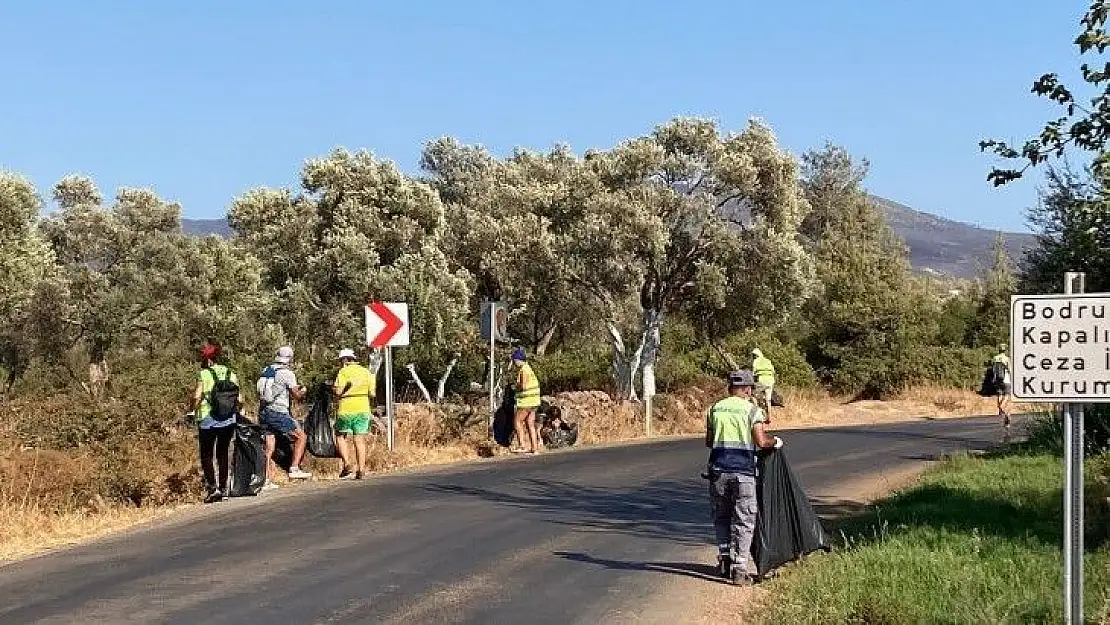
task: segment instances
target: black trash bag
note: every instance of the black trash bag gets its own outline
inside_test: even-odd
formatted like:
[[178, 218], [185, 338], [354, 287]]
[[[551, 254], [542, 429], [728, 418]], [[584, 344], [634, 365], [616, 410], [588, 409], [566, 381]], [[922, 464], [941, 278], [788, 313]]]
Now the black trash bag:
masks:
[[826, 534], [801, 485], [793, 473], [783, 449], [761, 451], [758, 458], [759, 476], [757, 483], [758, 510], [751, 552], [760, 578], [784, 564], [820, 549], [826, 551], [831, 550]]
[[514, 433], [515, 391], [512, 387], [505, 389], [500, 407], [495, 412], [492, 430], [492, 434], [495, 441], [500, 445], [504, 447], [509, 447]]
[[272, 459], [276, 466], [286, 472], [290, 471], [292, 467], [293, 449], [292, 442], [288, 436], [276, 434], [274, 436], [275, 442], [275, 446]]
[[307, 450], [314, 456], [318, 458], [338, 458], [334, 432], [330, 417], [332, 404], [332, 390], [330, 385], [326, 383], [318, 383], [315, 387], [309, 411], [305, 421], [305, 432], [307, 436]]
[[539, 411], [540, 423], [540, 436], [545, 446], [550, 449], [573, 446], [576, 442], [578, 437], [578, 424], [568, 424], [563, 420], [560, 408], [542, 400]]
[[258, 495], [265, 483], [267, 471], [266, 460], [261, 427], [256, 423], [236, 423], [233, 441], [233, 451], [229, 490], [229, 495], [233, 497]]
[[771, 397], [771, 406], [776, 407], [785, 407], [784, 401], [781, 395], [776, 388], [772, 388]]
[[978, 395], [985, 397], [994, 397], [1003, 394], [1008, 390], [1005, 378], [1006, 372], [1006, 368], [1004, 364], [1000, 362], [993, 362], [986, 367], [982, 383]]

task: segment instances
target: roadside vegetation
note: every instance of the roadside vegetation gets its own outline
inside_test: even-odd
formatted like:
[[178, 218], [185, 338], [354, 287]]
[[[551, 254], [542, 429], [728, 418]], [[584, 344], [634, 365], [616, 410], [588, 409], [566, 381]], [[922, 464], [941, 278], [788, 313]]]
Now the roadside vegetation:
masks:
[[[753, 611], [762, 622], [817, 624], [836, 623], [901, 624], [924, 623], [1045, 623], [1062, 621], [1062, 511], [1063, 459], [1053, 451], [1059, 447], [1058, 418], [1045, 416], [1033, 427], [1029, 443], [981, 457], [957, 456], [928, 471], [919, 482], [873, 504], [861, 515], [833, 522], [839, 544], [832, 554], [818, 554], [783, 570], [781, 577], [769, 583], [761, 606]], [[1110, 623], [1110, 453], [1105, 429], [1094, 430], [1090, 447], [1103, 450], [1085, 463], [1089, 481], [1086, 498], [1085, 610], [1090, 623]], [[1092, 416], [1101, 429], [1108, 421], [1104, 412]]]
[[[571, 407], [586, 444], [640, 436], [644, 398], [653, 397], [658, 434], [696, 432], [726, 370], [747, 364], [756, 345], [775, 362], [787, 406], [777, 423], [858, 422], [911, 410], [953, 415], [994, 410], [969, 393], [979, 385], [984, 365], [1008, 335], [1008, 297], [1018, 289], [1039, 288], [1063, 269], [1086, 269], [1091, 290], [1105, 289], [1108, 263], [1103, 177], [1060, 170], [1050, 174], [1044, 199], [1032, 212], [1043, 238], [1016, 268], [1000, 241], [977, 279], [964, 281], [912, 273], [906, 251], [864, 189], [868, 163], [829, 143], [796, 158], [781, 147], [771, 127], [755, 120], [733, 132], [708, 119], [676, 118], [607, 149], [577, 154], [563, 144], [544, 151], [519, 149], [504, 157], [446, 136], [425, 143], [419, 173], [411, 176], [371, 152], [339, 150], [304, 162], [297, 189], [256, 188], [227, 201], [232, 238], [194, 237], [181, 232], [181, 207], [147, 189], [122, 188], [107, 199], [92, 179], [72, 174], [43, 189], [15, 172], [0, 172], [0, 521], [47, 538], [58, 527], [94, 526], [197, 500], [200, 488], [190, 428], [183, 421], [200, 343], [218, 340], [251, 397], [255, 375], [281, 344], [295, 347], [301, 381], [314, 384], [330, 377], [338, 348], [362, 345], [363, 305], [369, 299], [406, 301], [412, 313], [412, 346], [397, 350], [394, 375], [400, 400], [397, 451], [375, 450], [375, 468], [489, 455], [484, 396], [486, 346], [477, 328], [478, 308], [487, 299], [510, 303], [509, 333], [527, 348], [546, 394]], [[421, 402], [407, 365], [433, 390], [433, 403]], [[310, 468], [324, 478], [335, 468], [323, 461]]]

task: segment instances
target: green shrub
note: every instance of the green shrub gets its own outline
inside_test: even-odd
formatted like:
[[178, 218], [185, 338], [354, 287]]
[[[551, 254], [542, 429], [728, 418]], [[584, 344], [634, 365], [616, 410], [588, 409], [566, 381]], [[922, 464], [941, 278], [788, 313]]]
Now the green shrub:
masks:
[[568, 349], [548, 353], [541, 357], [531, 358], [531, 364], [540, 380], [542, 390], [544, 394], [553, 394], [561, 392], [600, 389], [607, 389], [611, 387], [610, 369], [610, 351], [602, 345], [591, 349], [584, 348]]

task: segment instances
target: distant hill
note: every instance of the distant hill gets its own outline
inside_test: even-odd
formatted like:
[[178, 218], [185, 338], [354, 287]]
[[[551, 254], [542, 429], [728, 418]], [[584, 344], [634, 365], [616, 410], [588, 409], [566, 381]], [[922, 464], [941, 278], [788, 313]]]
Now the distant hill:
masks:
[[[876, 196], [870, 196], [883, 209], [892, 228], [906, 243], [910, 250], [910, 259], [914, 268], [920, 271], [929, 271], [951, 276], [966, 278], [974, 277], [980, 268], [990, 263], [994, 239], [999, 232], [919, 211], [897, 202]], [[1036, 240], [1033, 234], [1002, 232], [1008, 253], [1015, 263], [1021, 260], [1025, 249], [1035, 246]]]
[[[997, 232], [919, 211], [897, 202], [876, 196], [870, 196], [883, 209], [892, 228], [909, 246], [911, 263], [916, 270], [961, 278], [973, 278], [982, 266], [990, 262], [993, 242]], [[223, 237], [232, 235], [226, 219], [189, 220], [183, 219], [183, 230], [188, 234], [203, 235], [213, 233]], [[1027, 233], [1003, 233], [1010, 256], [1016, 262], [1022, 258], [1024, 249], [1035, 244], [1034, 236]]]

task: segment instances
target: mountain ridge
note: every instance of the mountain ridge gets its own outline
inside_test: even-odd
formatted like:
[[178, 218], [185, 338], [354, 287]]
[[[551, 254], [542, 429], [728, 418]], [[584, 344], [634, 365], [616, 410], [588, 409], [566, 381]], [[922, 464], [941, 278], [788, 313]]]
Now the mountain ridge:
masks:
[[[892, 229], [908, 245], [911, 264], [916, 271], [959, 278], [973, 278], [990, 263], [994, 240], [999, 232], [1003, 235], [1006, 249], [1012, 259], [1018, 263], [1027, 249], [1036, 245], [1036, 239], [1034, 234], [994, 230], [928, 213], [880, 196], [870, 195], [871, 199], [883, 212]], [[182, 219], [182, 229], [185, 233], [200, 236], [214, 234], [226, 238], [233, 234], [227, 219]]]

